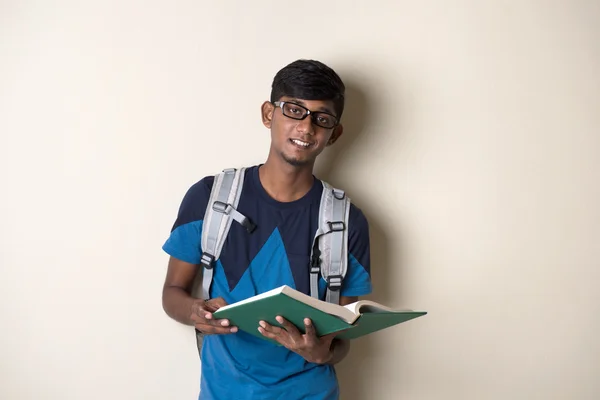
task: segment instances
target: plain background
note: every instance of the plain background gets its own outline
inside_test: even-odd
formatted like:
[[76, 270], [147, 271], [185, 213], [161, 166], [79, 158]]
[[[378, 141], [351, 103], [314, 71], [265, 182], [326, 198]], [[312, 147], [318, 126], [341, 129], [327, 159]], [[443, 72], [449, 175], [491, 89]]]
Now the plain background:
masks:
[[476, 400], [517, 399], [597, 400], [600, 396], [600, 19], [599, 1], [314, 1], [292, 2], [258, 1], [1, 1], [0, 6], [0, 269], [0, 399], [193, 399], [198, 395], [199, 365], [192, 331], [165, 317], [160, 298], [167, 258], [162, 250], [184, 193], [196, 180], [225, 168], [264, 162], [271, 137], [260, 121], [260, 104], [269, 97], [271, 79], [280, 68], [298, 58], [316, 58], [335, 68], [348, 85], [346, 133], [319, 163], [318, 175], [345, 189], [371, 221], [374, 298], [393, 306], [428, 310], [426, 317], [355, 342], [352, 355], [338, 367], [344, 399]]

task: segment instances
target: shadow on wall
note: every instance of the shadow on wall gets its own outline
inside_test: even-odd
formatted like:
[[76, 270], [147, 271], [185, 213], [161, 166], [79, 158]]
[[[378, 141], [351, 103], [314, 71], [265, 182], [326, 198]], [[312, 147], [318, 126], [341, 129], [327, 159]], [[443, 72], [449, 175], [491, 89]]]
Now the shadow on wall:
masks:
[[[334, 145], [327, 149], [320, 158], [316, 170], [318, 177], [336, 186], [338, 181], [347, 182], [342, 188], [364, 212], [369, 222], [371, 251], [371, 265], [373, 293], [367, 297], [385, 304], [389, 302], [393, 287], [390, 281], [389, 237], [385, 231], [380, 211], [376, 209], [375, 198], [365, 199], [361, 202], [357, 194], [361, 192], [360, 181], [341, 177], [347, 173], [342, 166], [353, 163], [348, 158], [354, 149], [368, 140], [372, 140], [376, 131], [367, 131], [371, 121], [377, 113], [375, 95], [360, 79], [343, 77], [346, 88], [346, 104], [343, 117], [344, 133]], [[345, 400], [370, 400], [368, 374], [361, 374], [360, 371], [375, 371], [382, 367], [379, 363], [378, 349], [385, 349], [385, 345], [376, 346], [377, 334], [352, 341], [352, 349], [348, 357], [336, 367], [341, 389], [341, 398]], [[395, 247], [399, 238], [394, 238]]]

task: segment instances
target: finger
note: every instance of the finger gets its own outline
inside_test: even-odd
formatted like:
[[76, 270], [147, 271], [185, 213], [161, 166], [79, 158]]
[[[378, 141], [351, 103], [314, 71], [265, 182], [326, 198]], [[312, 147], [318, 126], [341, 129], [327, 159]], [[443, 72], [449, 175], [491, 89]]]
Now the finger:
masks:
[[198, 309], [196, 314], [192, 315], [192, 320], [197, 323], [203, 323], [212, 325], [227, 326], [231, 323], [226, 319], [221, 319], [215, 320], [213, 314], [209, 312], [204, 309]]
[[259, 325], [258, 330], [263, 336], [273, 339], [278, 340], [276, 339], [278, 335], [277, 335], [272, 332], [268, 331], [264, 328], [261, 325], [260, 327]]
[[239, 330], [236, 327], [232, 328], [217, 327], [198, 324], [200, 325], [196, 325], [196, 329], [202, 333], [207, 335], [220, 334], [218, 335], [235, 333]]
[[280, 316], [276, 317], [277, 322], [279, 322], [285, 330], [294, 341], [296, 341], [300, 340], [302, 335], [301, 335], [300, 331], [296, 328], [296, 326], [284, 318]]
[[274, 326], [266, 322], [261, 320], [259, 323], [260, 327], [265, 331], [272, 334], [277, 335], [281, 334], [284, 330], [280, 327]]
[[194, 316], [193, 315], [192, 320], [195, 324], [200, 324], [209, 326], [220, 327], [232, 327], [232, 326], [231, 322], [227, 319], [207, 319], [200, 316]]
[[221, 326], [229, 326], [231, 322], [227, 319], [213, 319], [212, 313], [202, 311], [198, 314], [192, 314], [191, 319], [196, 323], [201, 323], [210, 325]]
[[[275, 333], [266, 329], [259, 325], [258, 330], [263, 336], [271, 339], [286, 347], [287, 347], [287, 343], [286, 338], [283, 334], [279, 333]], [[283, 331], [286, 336], [287, 336], [287, 332], [286, 334], [285, 331], [281, 330], [279, 331]]]
[[228, 304], [225, 301], [222, 297], [217, 297], [219, 298], [210, 299], [205, 302], [205, 307], [207, 311], [209, 311], [213, 312], [226, 305]]
[[304, 320], [306, 336], [311, 340], [317, 340], [317, 337], [316, 330], [312, 322], [309, 318], [305, 318]]
[[201, 301], [196, 301], [192, 306], [192, 318], [197, 317], [204, 319], [212, 319], [212, 316], [211, 309], [208, 309], [207, 304], [205, 300], [199, 300]]
[[226, 327], [204, 324], [196, 324], [195, 327], [196, 329], [205, 334], [226, 334], [235, 333], [239, 330], [238, 329], [237, 327]]
[[222, 329], [218, 329], [218, 333], [225, 333], [233, 328], [236, 329], [232, 332], [237, 332], [237, 327], [231, 326], [229, 319], [207, 319], [200, 315], [192, 315], [191, 319], [197, 327], [200, 326], [204, 327], [202, 330], [206, 333], [213, 333], [215, 328], [224, 328]]

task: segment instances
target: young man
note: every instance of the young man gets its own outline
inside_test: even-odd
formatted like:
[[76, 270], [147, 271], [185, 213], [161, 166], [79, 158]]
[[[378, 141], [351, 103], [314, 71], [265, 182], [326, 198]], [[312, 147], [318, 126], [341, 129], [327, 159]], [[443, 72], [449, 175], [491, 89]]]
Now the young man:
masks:
[[[267, 291], [285, 284], [310, 295], [309, 260], [314, 236], [317, 229], [320, 201], [324, 184], [312, 175], [315, 161], [325, 147], [334, 144], [344, 131], [340, 121], [344, 106], [344, 84], [334, 71], [318, 61], [300, 60], [288, 65], [277, 73], [272, 84], [271, 100], [262, 105], [262, 122], [271, 132], [270, 152], [264, 164], [247, 168], [237, 210], [256, 224], [256, 229], [250, 234], [239, 224], [232, 224], [219, 259], [215, 264], [209, 300], [193, 298], [190, 293], [194, 279], [200, 267], [202, 224], [215, 176], [205, 177], [191, 187], [184, 197], [170, 235], [163, 248], [170, 256], [162, 297], [165, 312], [176, 321], [193, 326], [202, 334], [200, 399], [287, 399], [322, 400], [339, 399], [339, 390], [334, 365], [345, 357], [350, 344], [331, 335], [319, 338], [315, 336], [310, 320], [305, 320], [305, 335], [282, 318], [283, 329], [261, 322], [257, 329], [265, 336], [280, 342], [281, 347], [238, 330], [226, 320], [215, 320], [211, 313], [221, 307]], [[348, 270], [340, 291], [340, 305], [348, 304], [371, 292], [368, 222], [357, 206], [351, 205], [348, 228]], [[319, 287], [320, 297], [324, 300], [325, 282], [321, 277]]]

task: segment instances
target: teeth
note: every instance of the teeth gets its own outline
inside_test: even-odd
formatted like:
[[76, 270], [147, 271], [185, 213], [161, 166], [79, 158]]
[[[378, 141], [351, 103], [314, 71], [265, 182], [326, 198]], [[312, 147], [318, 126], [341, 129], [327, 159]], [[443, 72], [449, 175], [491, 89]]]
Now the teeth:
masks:
[[306, 147], [310, 146], [310, 144], [296, 139], [292, 139], [292, 141], [296, 144], [301, 146]]

